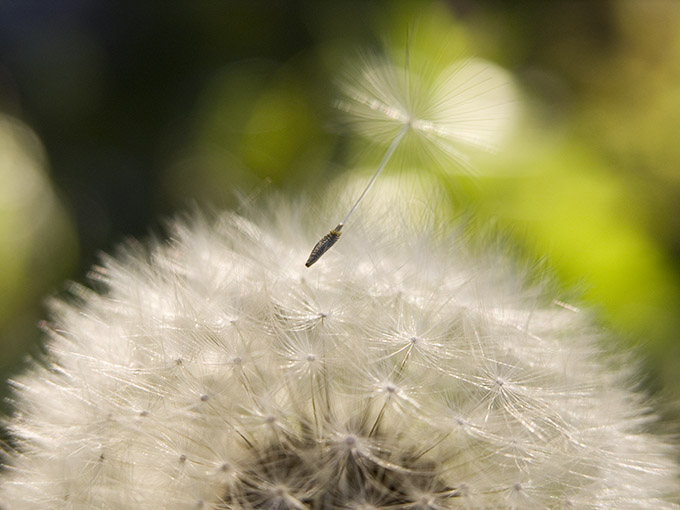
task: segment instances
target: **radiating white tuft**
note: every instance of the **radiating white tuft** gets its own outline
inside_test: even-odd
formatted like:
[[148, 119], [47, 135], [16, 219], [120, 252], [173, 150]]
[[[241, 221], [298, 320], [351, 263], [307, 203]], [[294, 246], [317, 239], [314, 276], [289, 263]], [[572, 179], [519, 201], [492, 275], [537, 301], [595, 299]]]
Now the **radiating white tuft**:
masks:
[[433, 77], [429, 71], [400, 67], [385, 56], [366, 56], [361, 63], [348, 73], [342, 85], [343, 98], [336, 102], [336, 107], [347, 114], [346, 119], [356, 131], [373, 141], [388, 144], [396, 137], [405, 124], [411, 127], [407, 140], [414, 149], [436, 159], [445, 155], [460, 167], [469, 168], [469, 149], [496, 150], [507, 137], [518, 117], [518, 98], [513, 79], [509, 73], [493, 63], [480, 59], [463, 59], [450, 65]]
[[404, 228], [397, 213], [388, 216], [368, 234], [359, 226], [322, 263], [308, 270], [303, 265], [310, 244], [318, 234], [299, 227], [297, 211], [279, 203], [275, 215], [254, 220], [228, 213], [210, 221], [198, 216], [174, 223], [170, 242], [127, 246], [91, 272], [99, 292], [74, 286], [71, 300], [52, 302], [45, 359], [15, 381], [15, 413], [8, 423], [15, 448], [7, 453], [0, 491], [2, 509], [267, 509], [271, 510], [382, 509], [670, 509], [678, 481], [670, 444], [646, 432], [651, 418], [643, 396], [630, 391], [629, 378], [604, 357], [586, 314], [560, 304], [527, 285], [505, 264], [466, 257], [464, 244], [453, 236], [434, 242], [433, 228]]

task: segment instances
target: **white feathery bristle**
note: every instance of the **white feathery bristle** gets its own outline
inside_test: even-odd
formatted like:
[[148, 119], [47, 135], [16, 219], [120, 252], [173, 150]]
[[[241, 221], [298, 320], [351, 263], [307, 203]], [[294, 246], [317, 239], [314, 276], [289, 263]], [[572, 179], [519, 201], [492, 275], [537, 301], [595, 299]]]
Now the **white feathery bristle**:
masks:
[[343, 509], [671, 509], [679, 478], [670, 443], [645, 431], [651, 419], [643, 396], [632, 391], [629, 375], [605, 358], [588, 314], [563, 306], [526, 283], [505, 263], [466, 256], [464, 241], [454, 236], [434, 236], [437, 224], [404, 226], [398, 214], [387, 214], [368, 231], [359, 225], [322, 264], [308, 270], [302, 265], [314, 234], [299, 224], [300, 212], [280, 202], [270, 215], [245, 217], [229, 213], [209, 220], [197, 215], [174, 223], [169, 242], [126, 246], [92, 272], [101, 292], [74, 287], [72, 300], [52, 302], [45, 359], [15, 381], [15, 413], [7, 422], [13, 440], [0, 486], [0, 507], [10, 510], [49, 509]]
[[386, 144], [391, 142], [405, 125], [410, 126], [409, 141], [431, 157], [447, 156], [459, 166], [469, 168], [469, 150], [473, 148], [489, 151], [495, 151], [508, 136], [518, 115], [518, 99], [512, 76], [506, 71], [493, 63], [477, 58], [462, 59], [448, 66], [432, 78], [432, 70], [400, 67], [388, 57], [372, 55], [364, 58], [361, 64], [349, 72], [341, 86], [344, 97], [336, 102], [337, 108], [347, 113], [346, 119], [358, 132], [373, 141]]

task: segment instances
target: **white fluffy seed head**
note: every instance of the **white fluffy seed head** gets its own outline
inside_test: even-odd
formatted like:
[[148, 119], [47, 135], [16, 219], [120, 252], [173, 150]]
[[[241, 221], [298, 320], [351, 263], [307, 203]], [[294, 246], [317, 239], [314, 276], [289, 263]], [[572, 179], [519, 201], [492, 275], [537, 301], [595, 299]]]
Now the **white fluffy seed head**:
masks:
[[368, 234], [360, 225], [321, 264], [305, 269], [306, 250], [323, 226], [301, 227], [297, 210], [279, 203], [274, 214], [249, 219], [230, 213], [209, 220], [198, 215], [173, 223], [169, 242], [127, 246], [92, 271], [99, 292], [76, 286], [70, 300], [52, 302], [45, 359], [15, 381], [15, 414], [8, 422], [15, 447], [7, 453], [0, 491], [0, 507], [15, 510], [44, 508], [171, 509], [443, 509], [447, 508], [554, 509], [677, 508], [670, 499], [677, 488], [677, 470], [669, 444], [645, 431], [651, 417], [641, 396], [630, 390], [629, 377], [603, 356], [586, 314], [564, 307], [523, 282], [507, 265], [465, 256], [464, 243], [453, 235], [433, 240], [434, 226], [404, 227], [394, 214], [375, 221]]

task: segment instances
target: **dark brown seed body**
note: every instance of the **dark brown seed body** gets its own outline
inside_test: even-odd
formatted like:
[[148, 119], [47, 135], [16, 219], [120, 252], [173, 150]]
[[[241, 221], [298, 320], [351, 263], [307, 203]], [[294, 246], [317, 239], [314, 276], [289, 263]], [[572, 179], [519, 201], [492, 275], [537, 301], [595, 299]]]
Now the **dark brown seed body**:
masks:
[[312, 265], [327, 251], [338, 241], [341, 235], [342, 224], [339, 224], [320, 240], [314, 247], [310, 254], [308, 259], [305, 264], [306, 268]]

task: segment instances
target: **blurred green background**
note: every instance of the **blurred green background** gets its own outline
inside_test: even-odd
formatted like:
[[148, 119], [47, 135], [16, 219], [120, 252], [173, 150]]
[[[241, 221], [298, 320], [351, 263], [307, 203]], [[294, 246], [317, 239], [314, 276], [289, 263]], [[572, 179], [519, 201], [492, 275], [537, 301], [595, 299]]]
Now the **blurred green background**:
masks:
[[680, 417], [680, 101], [680, 3], [670, 0], [511, 2], [452, 0], [447, 2], [307, 0], [92, 2], [84, 0], [0, 0], [0, 377], [3, 381], [22, 368], [27, 355], [39, 354], [39, 320], [45, 317], [44, 298], [64, 291], [68, 280], [83, 281], [99, 250], [110, 251], [127, 236], [143, 237], [164, 218], [193, 204], [235, 207], [244, 196], [278, 190], [294, 194], [303, 186], [311, 189], [371, 159], [354, 136], [339, 130], [332, 105], [335, 81], [359, 50], [391, 40], [397, 48], [413, 25], [418, 27], [420, 51], [435, 57], [473, 55], [498, 63], [514, 75], [522, 95], [523, 117], [506, 152], [480, 161], [479, 177], [448, 176], [442, 187], [450, 191], [454, 216], [463, 212], [477, 224], [497, 225], [528, 259], [545, 260], [559, 279], [597, 309], [603, 325], [615, 330], [621, 342], [636, 346], [645, 365], [641, 386], [661, 395], [667, 422]]

